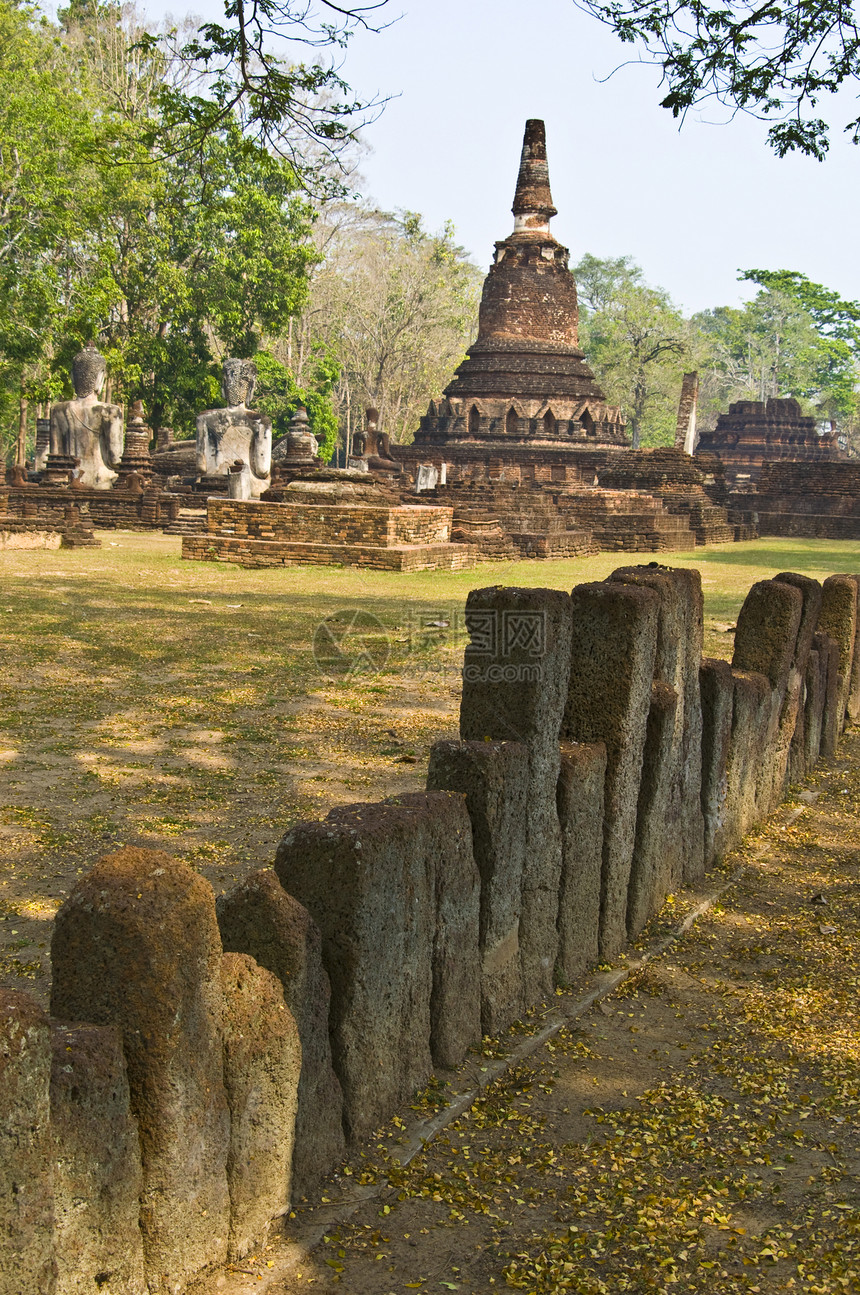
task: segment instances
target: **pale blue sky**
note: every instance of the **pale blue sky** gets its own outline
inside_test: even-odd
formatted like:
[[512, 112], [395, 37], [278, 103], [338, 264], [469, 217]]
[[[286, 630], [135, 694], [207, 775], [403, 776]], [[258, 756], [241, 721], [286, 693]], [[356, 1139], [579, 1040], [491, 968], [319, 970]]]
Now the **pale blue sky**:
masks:
[[[361, 95], [396, 95], [365, 135], [372, 151], [362, 165], [368, 195], [386, 209], [405, 208], [422, 213], [430, 229], [452, 219], [459, 238], [482, 268], [489, 264], [494, 239], [506, 236], [512, 227], [510, 209], [525, 118], [545, 118], [554, 201], [559, 211], [552, 228], [576, 261], [585, 251], [601, 256], [633, 255], [651, 283], [665, 287], [686, 310], [736, 303], [752, 291], [736, 282], [737, 267], [796, 269], [851, 298], [860, 300], [860, 241], [857, 237], [860, 151], [837, 135], [827, 162], [773, 157], [765, 142], [765, 125], [741, 116], [725, 126], [689, 119], [682, 130], [659, 105], [658, 72], [647, 66], [629, 66], [602, 80], [632, 52], [567, 0], [406, 0], [389, 6], [401, 19], [379, 35], [358, 34], [347, 49], [341, 74]], [[144, 6], [152, 18], [183, 12], [177, 4], [150, 0]], [[220, 9], [217, 0], [188, 6], [212, 18]]]

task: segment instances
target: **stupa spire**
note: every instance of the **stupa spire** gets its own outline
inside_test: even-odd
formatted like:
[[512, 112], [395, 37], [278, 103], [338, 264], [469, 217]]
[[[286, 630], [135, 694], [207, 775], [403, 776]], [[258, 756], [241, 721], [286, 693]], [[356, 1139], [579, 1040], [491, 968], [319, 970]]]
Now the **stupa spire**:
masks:
[[551, 195], [546, 149], [545, 123], [539, 119], [530, 119], [526, 121], [520, 165], [512, 210], [515, 218], [515, 233], [548, 234], [550, 218], [557, 213]]

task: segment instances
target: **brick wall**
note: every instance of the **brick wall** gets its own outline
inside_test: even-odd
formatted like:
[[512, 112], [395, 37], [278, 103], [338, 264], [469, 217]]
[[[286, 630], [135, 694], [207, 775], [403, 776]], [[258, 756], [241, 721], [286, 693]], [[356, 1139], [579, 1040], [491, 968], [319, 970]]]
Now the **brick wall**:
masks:
[[288, 504], [210, 499], [208, 506], [207, 534], [277, 542], [367, 546], [383, 548], [400, 545], [435, 545], [450, 541], [453, 510], [449, 508], [420, 506], [384, 507], [356, 505], [330, 505]]

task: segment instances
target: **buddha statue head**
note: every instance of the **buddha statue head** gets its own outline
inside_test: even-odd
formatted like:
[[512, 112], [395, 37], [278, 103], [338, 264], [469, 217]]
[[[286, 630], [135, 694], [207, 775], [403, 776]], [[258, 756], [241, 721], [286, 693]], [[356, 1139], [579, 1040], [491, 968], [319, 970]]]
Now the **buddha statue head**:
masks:
[[222, 395], [227, 408], [249, 406], [253, 396], [257, 374], [256, 366], [252, 360], [233, 358], [229, 358], [224, 361], [222, 371]]
[[74, 357], [72, 364], [72, 381], [77, 399], [84, 399], [89, 396], [100, 394], [106, 378], [107, 368], [105, 357], [98, 352], [94, 342], [90, 341], [85, 348]]

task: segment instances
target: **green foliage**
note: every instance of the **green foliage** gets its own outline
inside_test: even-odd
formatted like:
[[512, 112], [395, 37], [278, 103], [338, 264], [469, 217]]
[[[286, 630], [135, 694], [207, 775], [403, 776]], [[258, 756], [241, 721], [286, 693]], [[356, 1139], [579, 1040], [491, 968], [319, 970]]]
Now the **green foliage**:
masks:
[[[198, 152], [230, 122], [239, 121], [245, 134], [256, 139], [265, 149], [287, 159], [304, 186], [320, 198], [346, 194], [340, 160], [362, 126], [382, 107], [378, 100], [364, 100], [353, 94], [331, 59], [298, 61], [291, 55], [297, 43], [305, 49], [333, 47], [343, 49], [357, 28], [378, 32], [371, 18], [388, 5], [386, 0], [352, 6], [321, 0], [322, 14], [304, 0], [224, 0], [224, 23], [209, 22], [200, 27], [192, 40], [179, 44], [179, 60], [203, 93], [189, 96], [166, 85], [162, 95], [165, 118], [180, 128], [180, 148]], [[146, 32], [140, 43], [145, 49], [158, 46], [157, 37]], [[178, 146], [170, 133], [159, 144], [168, 153]], [[279, 42], [287, 42], [288, 57], [278, 54]]]
[[587, 254], [574, 269], [580, 295], [580, 341], [610, 403], [620, 405], [627, 417], [633, 447], [674, 444], [678, 397], [685, 359], [689, 359], [690, 345], [683, 319], [664, 291], [646, 285], [641, 270], [630, 257], [602, 260]]
[[313, 354], [314, 339], [322, 339], [341, 370], [332, 391], [345, 439], [356, 426], [363, 425], [365, 406], [378, 408], [381, 428], [401, 443], [410, 441], [431, 398], [438, 395], [463, 357], [474, 332], [482, 274], [456, 242], [451, 225], [432, 235], [424, 229], [419, 215], [407, 211], [396, 216], [368, 209], [333, 205], [322, 213], [315, 233], [325, 257], [312, 277], [308, 309], [296, 332], [292, 353]]
[[[575, 0], [579, 6], [612, 28], [623, 42], [639, 44], [650, 59], [662, 69], [662, 84], [669, 89], [660, 104], [682, 120], [690, 108], [714, 99], [733, 111], [742, 110], [774, 123], [768, 133], [769, 143], [780, 158], [793, 150], [823, 160], [829, 147], [830, 123], [814, 113], [821, 97], [855, 85], [860, 75], [860, 30], [852, 7], [841, 0], [789, 0], [761, 5], [750, 0], [733, 0], [717, 5], [706, 0], [687, 0], [675, 5], [663, 0]], [[842, 126], [854, 144], [860, 143], [860, 116]]]
[[[78, 0], [60, 12], [57, 27], [10, 0], [0, 0], [0, 379], [5, 394], [0, 406], [8, 440], [17, 421], [17, 393], [37, 402], [69, 395], [68, 369], [72, 355], [93, 336], [108, 358], [113, 399], [143, 399], [151, 422], [189, 430], [199, 409], [217, 402], [219, 355], [252, 355], [267, 338], [277, 337], [306, 302], [309, 271], [318, 258], [311, 241], [313, 213], [290, 164], [246, 136], [229, 113], [214, 123], [193, 153], [182, 149], [181, 97], [166, 49], [115, 4], [97, 5]], [[185, 117], [195, 113], [189, 98]]]
[[694, 321], [709, 344], [711, 374], [710, 401], [724, 406], [728, 400], [741, 398], [765, 400], [770, 396], [795, 396], [820, 418], [849, 430], [858, 416], [858, 361], [860, 357], [860, 306], [793, 271], [746, 270], [740, 279], [761, 285], [755, 298], [740, 309], [724, 307], [700, 313]]
[[255, 402], [260, 410], [272, 418], [274, 440], [287, 433], [290, 419], [298, 406], [302, 405], [307, 409], [310, 430], [318, 440], [320, 457], [326, 462], [330, 461], [337, 443], [338, 421], [332, 402], [332, 390], [339, 377], [339, 368], [332, 355], [324, 347], [318, 347], [310, 367], [308, 386], [299, 387], [290, 371], [268, 351], [260, 351], [255, 356], [258, 373], [258, 382]]

